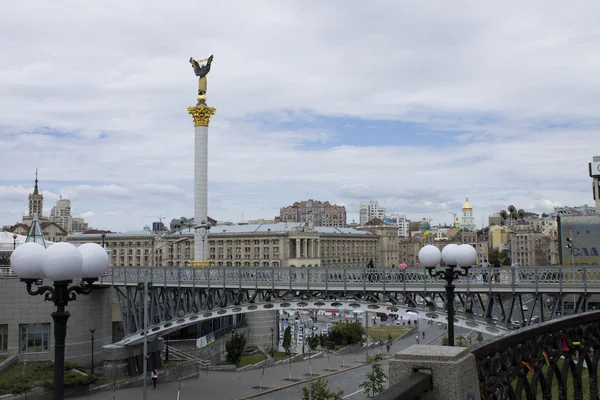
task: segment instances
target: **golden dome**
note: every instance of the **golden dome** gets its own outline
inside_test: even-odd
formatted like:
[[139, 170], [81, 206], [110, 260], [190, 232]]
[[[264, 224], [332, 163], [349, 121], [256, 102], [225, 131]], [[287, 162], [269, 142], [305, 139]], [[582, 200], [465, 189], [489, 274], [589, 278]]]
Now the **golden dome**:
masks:
[[462, 210], [472, 210], [472, 206], [469, 203], [469, 199], [467, 195], [466, 198], [466, 203], [463, 205]]

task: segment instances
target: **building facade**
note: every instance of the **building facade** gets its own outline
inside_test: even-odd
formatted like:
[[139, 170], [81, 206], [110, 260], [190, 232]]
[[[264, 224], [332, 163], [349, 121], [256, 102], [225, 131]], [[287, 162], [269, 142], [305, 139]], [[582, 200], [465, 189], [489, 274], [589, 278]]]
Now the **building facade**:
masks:
[[72, 232], [71, 202], [67, 199], [63, 199], [62, 195], [58, 201], [57, 200], [56, 206], [51, 209], [49, 220], [55, 223], [68, 232]]
[[[379, 265], [379, 237], [368, 232], [347, 228], [323, 227], [312, 227], [306, 223], [279, 223], [255, 225], [224, 225], [212, 227], [206, 238], [208, 242], [208, 256], [204, 263], [218, 267], [345, 267], [360, 268], [366, 266], [371, 258], [375, 265]], [[159, 236], [147, 231], [140, 231], [120, 233], [96, 234], [73, 234], [68, 236], [68, 241], [74, 243], [93, 242], [105, 245], [109, 253], [110, 264], [116, 266], [130, 266], [134, 267], [147, 265], [166, 266], [190, 265], [190, 261], [194, 259], [194, 240], [193, 229], [184, 229], [164, 237], [164, 242], [158, 242]]]
[[[60, 242], [67, 241], [68, 232], [59, 226], [55, 222], [39, 221], [43, 236], [45, 239], [51, 242]], [[30, 225], [23, 223], [17, 223], [6, 230], [7, 232], [11, 232], [20, 235], [28, 236], [27, 235], [30, 229]]]
[[310, 199], [307, 201], [295, 202], [294, 204], [280, 209], [280, 222], [302, 222], [307, 223], [311, 222], [314, 226], [337, 227], [346, 227], [346, 211], [345, 206], [331, 204], [327, 201], [323, 202]]
[[462, 208], [462, 213], [460, 226], [463, 231], [473, 232], [476, 231], [476, 227], [475, 220], [473, 213], [473, 209], [469, 202], [469, 199], [467, 195], [466, 201]]
[[38, 172], [36, 167], [36, 174], [35, 178], [34, 191], [30, 194], [28, 198], [29, 202], [29, 208], [28, 206], [29, 212], [27, 218], [29, 219], [33, 219], [34, 215], [37, 215], [40, 220], [43, 216], [43, 195], [39, 192], [38, 183]]
[[379, 207], [377, 200], [370, 200], [372, 201], [360, 203], [359, 218], [359, 225], [361, 226], [365, 225], [370, 221], [375, 218], [379, 219], [384, 220], [385, 216], [385, 209]]

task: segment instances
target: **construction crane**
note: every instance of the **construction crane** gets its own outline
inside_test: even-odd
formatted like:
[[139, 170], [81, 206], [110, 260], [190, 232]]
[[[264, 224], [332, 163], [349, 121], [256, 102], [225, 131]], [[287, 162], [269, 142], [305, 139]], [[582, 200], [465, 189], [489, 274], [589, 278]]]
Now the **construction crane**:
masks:
[[160, 223], [162, 223], [162, 220], [166, 218], [165, 216], [161, 215], [157, 216], [159, 217], [153, 216], [142, 216], [145, 218], [158, 218]]
[[447, 212], [450, 214], [452, 214], [454, 218], [453, 219], [452, 225], [456, 225], [457, 219], [458, 221], [457, 217], [457, 213], [451, 212]]
[[[159, 217], [153, 216], [144, 216], [144, 218], [158, 218], [159, 220], [159, 222], [160, 226], [164, 226], [162, 222], [166, 217], [162, 215], [157, 216]], [[166, 226], [165, 229], [167, 228]]]

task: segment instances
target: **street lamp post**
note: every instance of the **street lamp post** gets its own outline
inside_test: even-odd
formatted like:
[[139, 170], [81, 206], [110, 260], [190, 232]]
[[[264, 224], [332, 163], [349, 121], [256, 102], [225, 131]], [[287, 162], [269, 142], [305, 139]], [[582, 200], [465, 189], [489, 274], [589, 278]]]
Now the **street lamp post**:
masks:
[[17, 249], [16, 248], [16, 243], [17, 235], [15, 234], [13, 234], [13, 250]]
[[[54, 321], [55, 354], [54, 361], [54, 400], [60, 400], [64, 399], [64, 374], [65, 344], [68, 318], [70, 314], [65, 308], [69, 301], [75, 301], [78, 294], [86, 295], [92, 291], [92, 283], [105, 272], [108, 267], [108, 254], [98, 244], [87, 243], [78, 247], [66, 242], [55, 243], [47, 249], [35, 242], [28, 242], [13, 251], [11, 258], [11, 266], [14, 272], [26, 285], [27, 292], [31, 295], [45, 295], [45, 300], [53, 302], [57, 309], [51, 314]], [[53, 281], [53, 286], [41, 286], [33, 291], [32, 285], [43, 281], [41, 276], [45, 276]], [[83, 276], [80, 286], [69, 286], [75, 278]]]
[[[453, 283], [454, 279], [467, 275], [469, 270], [477, 261], [477, 252], [472, 246], [464, 244], [459, 246], [455, 244], [449, 244], [444, 247], [441, 253], [437, 247], [432, 245], [425, 246], [420, 250], [418, 255], [420, 263], [427, 269], [430, 276], [442, 279], [446, 281], [445, 287], [447, 296], [448, 336], [448, 346], [454, 346], [454, 287]], [[445, 270], [437, 271], [434, 272], [435, 267], [439, 265], [442, 259], [446, 265]], [[462, 267], [465, 271], [454, 270], [458, 266]]]
[[102, 248], [105, 248], [105, 241], [106, 233], [102, 233], [101, 235], [102, 243]]
[[271, 328], [271, 343], [272, 341], [271, 352], [272, 358], [274, 358], [274, 328]]
[[90, 374], [93, 375], [94, 375], [94, 338], [95, 328], [93, 327], [90, 328], [91, 338], [91, 357]]

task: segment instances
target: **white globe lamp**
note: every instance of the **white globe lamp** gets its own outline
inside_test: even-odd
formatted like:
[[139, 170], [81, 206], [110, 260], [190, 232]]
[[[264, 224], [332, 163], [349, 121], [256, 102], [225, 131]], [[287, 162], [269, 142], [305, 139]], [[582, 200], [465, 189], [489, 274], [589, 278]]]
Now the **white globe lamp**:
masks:
[[33, 242], [28, 242], [21, 245], [14, 250], [11, 256], [10, 261], [11, 267], [14, 273], [21, 279], [32, 279], [36, 280], [41, 278], [43, 274], [42, 267], [42, 259], [46, 249], [41, 244]]
[[72, 244], [64, 242], [60, 242], [52, 245], [44, 252], [42, 263], [42, 270], [47, 277], [54, 281], [69, 281], [77, 277], [81, 276], [82, 268], [82, 256], [79, 250]]
[[434, 267], [439, 265], [442, 256], [439, 249], [435, 246], [431, 245], [427, 245], [420, 249], [418, 255], [419, 261], [422, 266], [427, 267]]
[[467, 244], [463, 244], [457, 247], [456, 254], [456, 261], [457, 265], [464, 267], [469, 267], [473, 265], [477, 262], [477, 253], [474, 247]]
[[85, 279], [93, 279], [101, 277], [109, 266], [109, 259], [107, 251], [100, 245], [93, 243], [87, 243], [77, 247], [82, 257], [82, 267], [81, 276]]
[[459, 246], [455, 244], [448, 244], [443, 248], [441, 253], [442, 257], [442, 259], [446, 265], [455, 265], [457, 264], [456, 259], [457, 251]]

